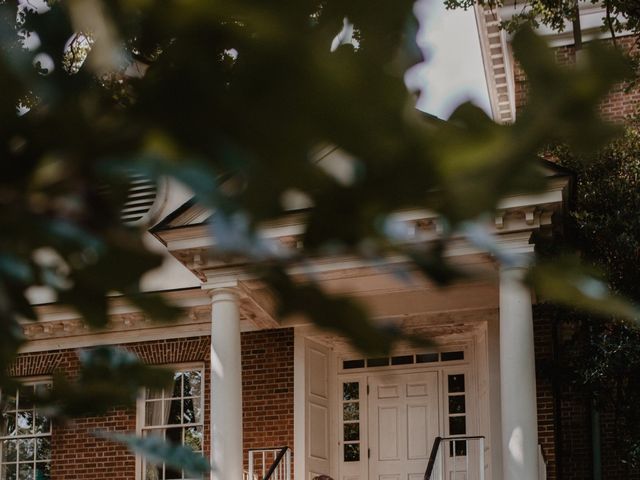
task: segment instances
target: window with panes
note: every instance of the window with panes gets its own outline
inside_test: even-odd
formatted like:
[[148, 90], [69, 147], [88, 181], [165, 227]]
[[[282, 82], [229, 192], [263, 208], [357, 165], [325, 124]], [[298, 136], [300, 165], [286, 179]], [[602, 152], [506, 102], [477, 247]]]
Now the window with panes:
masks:
[[343, 458], [344, 462], [356, 462], [360, 461], [361, 455], [361, 440], [360, 417], [360, 382], [356, 381], [350, 381], [348, 382], [343, 382], [342, 411], [343, 418], [342, 419], [343, 430], [342, 434], [343, 446]]
[[36, 395], [42, 391], [50, 388], [50, 382], [40, 382], [21, 385], [17, 390], [4, 390], [0, 392], [0, 404], [2, 408], [2, 421], [0, 427], [0, 480], [49, 480], [51, 463], [51, 421], [35, 406]]
[[[447, 375], [447, 406], [448, 434], [452, 437], [463, 436], [467, 434], [467, 417], [466, 394], [465, 375], [461, 373]], [[465, 456], [467, 453], [467, 444], [465, 440], [455, 441], [455, 440], [450, 443], [450, 456]]]
[[[172, 443], [188, 446], [197, 453], [202, 453], [204, 432], [203, 425], [203, 368], [181, 368], [174, 373], [173, 384], [170, 388], [158, 391], [146, 390], [142, 405], [142, 433], [143, 437], [156, 436]], [[155, 463], [143, 460], [142, 476], [143, 480], [165, 480], [202, 479], [202, 476], [191, 476], [186, 472], [162, 463]]]

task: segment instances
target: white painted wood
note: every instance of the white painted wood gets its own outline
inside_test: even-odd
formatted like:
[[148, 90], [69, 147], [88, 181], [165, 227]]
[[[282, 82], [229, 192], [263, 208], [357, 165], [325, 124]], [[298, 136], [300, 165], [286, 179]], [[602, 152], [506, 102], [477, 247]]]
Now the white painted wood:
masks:
[[539, 445], [538, 459], [539, 479], [540, 480], [546, 480], [547, 478], [547, 468], [545, 459], [542, 451], [542, 447]]
[[368, 426], [370, 455], [369, 462], [369, 480], [421, 480], [424, 474], [434, 439], [439, 434], [438, 385], [438, 372], [423, 372], [419, 373], [400, 374], [394, 373], [369, 376], [368, 414]]
[[309, 480], [318, 475], [331, 475], [331, 447], [330, 443], [331, 433], [330, 425], [331, 419], [331, 408], [329, 381], [331, 352], [329, 348], [307, 338], [305, 348], [305, 404], [306, 408], [305, 431], [306, 473]]
[[305, 358], [305, 335], [304, 328], [299, 327], [294, 329], [294, 446], [293, 450], [294, 460], [294, 478], [299, 479], [305, 479], [306, 465], [306, 451], [305, 447], [306, 429], [306, 413]]
[[[443, 368], [441, 372], [442, 409], [441, 414], [442, 429], [445, 437], [456, 436], [449, 430], [449, 414], [448, 409], [449, 393], [448, 382], [448, 375], [464, 375], [464, 388], [466, 420], [466, 435], [487, 435], [487, 432], [480, 427], [481, 423], [478, 413], [480, 411], [479, 390], [476, 376], [472, 374], [472, 365], [463, 367], [455, 366]], [[467, 442], [467, 456], [450, 456], [450, 450], [453, 446], [453, 441], [448, 441], [441, 445], [445, 478], [453, 480], [479, 480], [481, 474], [478, 470], [480, 451], [480, 442], [471, 440]]]
[[212, 449], [211, 456], [213, 468], [211, 475], [211, 480], [241, 479], [243, 474], [242, 410], [241, 350], [240, 327], [240, 315], [235, 292], [230, 289], [218, 289], [211, 291], [212, 311], [211, 370], [211, 417]]
[[490, 410], [489, 414], [490, 434], [490, 439], [488, 446], [490, 454], [491, 474], [490, 480], [502, 480], [502, 439], [500, 395], [500, 334], [499, 325], [500, 319], [497, 311], [496, 315], [492, 315], [487, 321], [488, 331], [488, 366], [490, 397]]
[[482, 444], [482, 454], [484, 457], [485, 478], [492, 479], [492, 466], [491, 447], [492, 443], [491, 418], [491, 403], [490, 378], [488, 348], [488, 330], [486, 325], [478, 334], [475, 339], [475, 374], [477, 389], [479, 415], [477, 415], [478, 419], [478, 432], [486, 436], [486, 440]]
[[[339, 471], [338, 478], [342, 480], [368, 480], [368, 460], [367, 456], [368, 440], [368, 420], [367, 397], [367, 376], [363, 373], [359, 374], [355, 374], [340, 375], [337, 388], [337, 414], [339, 421], [336, 422], [339, 426], [337, 433], [337, 441], [338, 447], [336, 455], [338, 457]], [[359, 408], [360, 416], [359, 421], [360, 439], [360, 457], [359, 461], [344, 462], [344, 441], [343, 388], [343, 384], [353, 382], [358, 382], [359, 386]]]
[[534, 342], [531, 291], [521, 283], [525, 268], [502, 268], [500, 274], [500, 343], [501, 405], [503, 464], [503, 480], [538, 480], [538, 442]]

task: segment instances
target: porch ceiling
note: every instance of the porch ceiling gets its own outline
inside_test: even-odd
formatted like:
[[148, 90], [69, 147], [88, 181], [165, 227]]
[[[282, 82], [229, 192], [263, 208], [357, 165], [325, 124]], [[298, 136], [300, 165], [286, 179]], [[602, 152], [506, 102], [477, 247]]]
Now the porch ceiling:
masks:
[[[409, 319], [435, 313], [497, 308], [498, 304], [498, 288], [495, 264], [487, 255], [470, 255], [456, 258], [455, 262], [475, 273], [473, 279], [445, 287], [438, 286], [424, 278], [422, 274], [401, 263], [378, 266], [347, 266], [323, 272], [299, 272], [294, 275], [298, 281], [303, 283], [311, 279], [324, 290], [333, 294], [350, 296], [366, 307], [373, 317], [383, 321]], [[242, 290], [264, 313], [275, 315], [275, 307], [267, 290], [260, 281], [248, 279], [240, 282]], [[305, 318], [298, 318], [283, 319], [286, 325], [307, 323]], [[280, 325], [275, 319], [273, 325]]]

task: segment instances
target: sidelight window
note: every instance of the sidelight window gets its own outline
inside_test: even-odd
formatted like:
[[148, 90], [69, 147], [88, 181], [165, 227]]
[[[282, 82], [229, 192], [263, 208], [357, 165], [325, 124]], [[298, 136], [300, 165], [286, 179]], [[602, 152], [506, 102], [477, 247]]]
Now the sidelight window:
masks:
[[343, 423], [342, 421], [343, 429], [342, 435], [343, 445], [343, 460], [346, 462], [356, 462], [360, 460], [361, 450], [360, 405], [360, 382], [355, 381], [353, 382], [345, 382], [342, 384], [343, 390], [342, 403]]
[[[467, 434], [467, 414], [466, 397], [465, 374], [451, 374], [447, 376], [447, 407], [448, 429], [449, 436], [463, 436]], [[466, 441], [461, 440], [450, 442], [450, 456], [462, 456], [466, 455], [467, 448]]]

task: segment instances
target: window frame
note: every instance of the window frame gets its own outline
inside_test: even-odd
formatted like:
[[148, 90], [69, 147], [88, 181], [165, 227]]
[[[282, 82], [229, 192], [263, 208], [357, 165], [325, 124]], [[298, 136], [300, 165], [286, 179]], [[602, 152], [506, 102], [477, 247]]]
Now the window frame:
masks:
[[[206, 412], [205, 401], [206, 381], [205, 383], [206, 369], [204, 362], [190, 362], [188, 363], [177, 363], [157, 365], [159, 367], [168, 369], [175, 373], [191, 370], [199, 370], [201, 373], [201, 387], [200, 398], [201, 421], [193, 423], [168, 424], [149, 426], [145, 426], [147, 397], [146, 396], [146, 389], [141, 389], [136, 402], [136, 435], [142, 437], [146, 431], [161, 430], [166, 430], [170, 428], [180, 428], [181, 430], [191, 427], [200, 427], [203, 433], [202, 446], [204, 455], [205, 410]], [[136, 455], [136, 469], [135, 476], [136, 480], [144, 480], [145, 470], [145, 459], [140, 455]], [[161, 402], [166, 400], [163, 394]], [[185, 398], [182, 394], [180, 400]], [[188, 398], [197, 398], [195, 397], [185, 397]]]
[[[52, 445], [53, 423], [51, 419], [47, 417], [49, 424], [49, 429], [48, 433], [38, 433], [34, 432], [30, 434], [14, 435], [0, 435], [0, 478], [3, 478], [5, 471], [5, 465], [9, 463], [15, 463], [16, 467], [16, 479], [18, 479], [21, 464], [30, 464], [35, 467], [36, 463], [43, 463], [48, 462], [51, 469], [53, 457], [51, 446]], [[2, 458], [2, 442], [7, 440], [49, 438], [49, 456], [47, 460], [37, 460], [37, 453], [34, 449], [34, 457], [32, 461], [26, 462], [20, 462], [18, 458], [20, 453], [16, 452], [16, 462], [4, 462]], [[34, 387], [37, 385], [48, 385], [51, 389], [53, 386], [53, 378], [50, 376], [35, 376], [16, 379], [19, 384], [15, 391], [18, 392], [21, 387]], [[2, 406], [2, 402], [4, 395], [4, 390], [0, 388], [0, 406]], [[19, 396], [18, 403], [15, 410], [16, 414], [21, 411], [17, 407], [19, 407]], [[2, 408], [0, 413], [4, 415], [5, 410]], [[36, 407], [31, 408], [35, 414]]]

